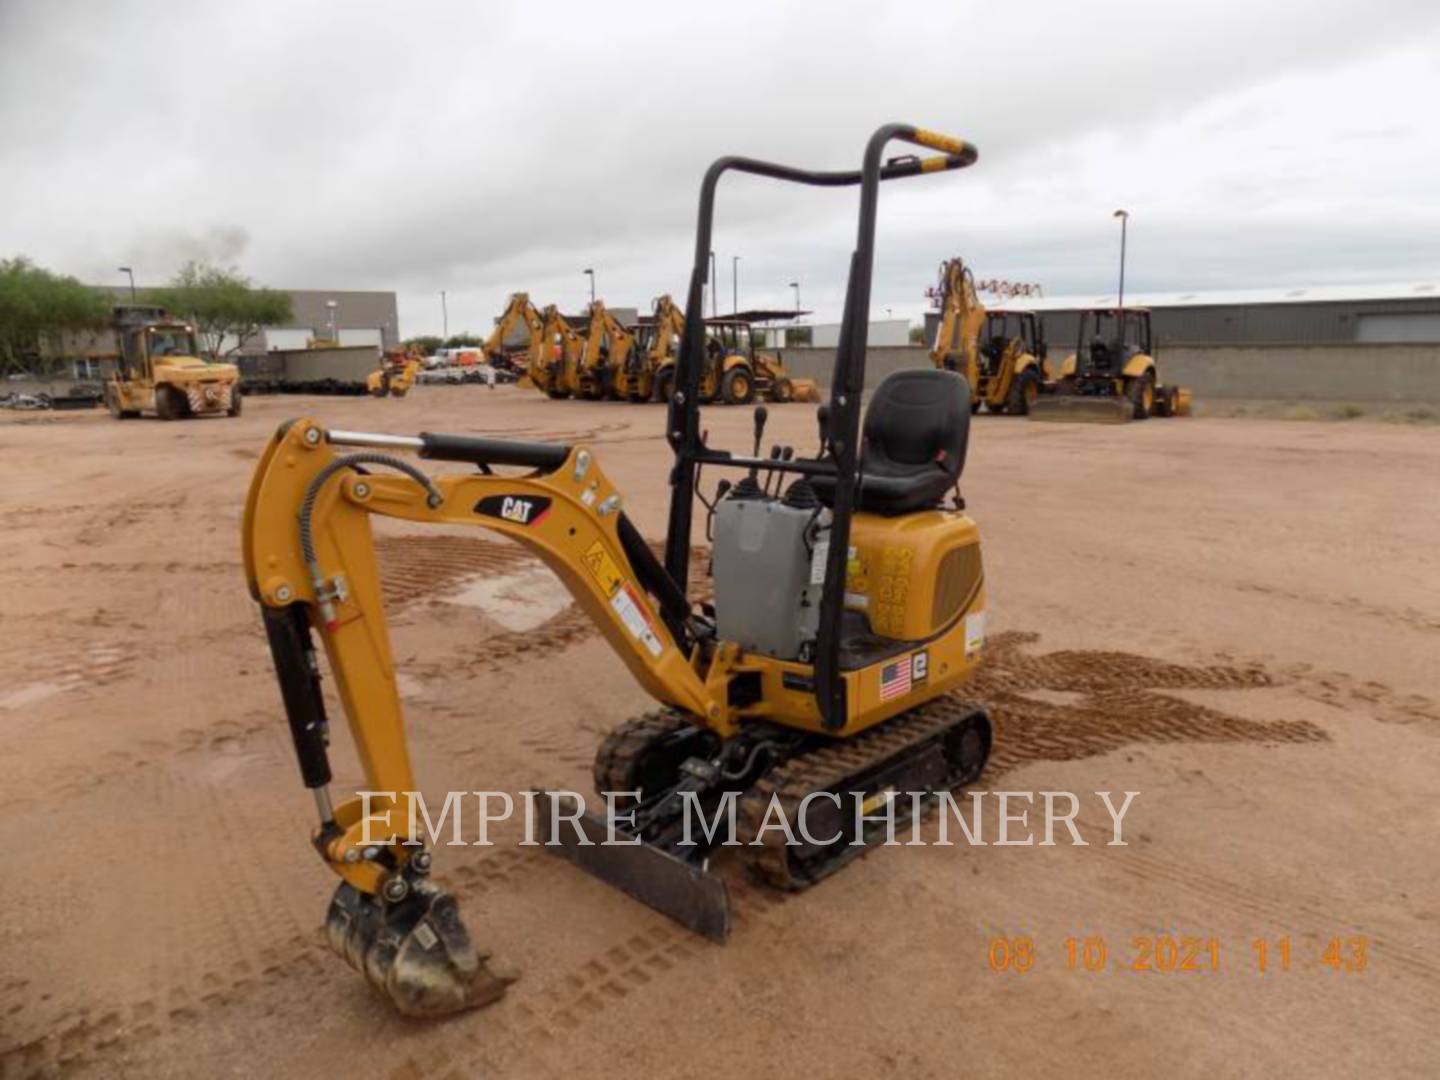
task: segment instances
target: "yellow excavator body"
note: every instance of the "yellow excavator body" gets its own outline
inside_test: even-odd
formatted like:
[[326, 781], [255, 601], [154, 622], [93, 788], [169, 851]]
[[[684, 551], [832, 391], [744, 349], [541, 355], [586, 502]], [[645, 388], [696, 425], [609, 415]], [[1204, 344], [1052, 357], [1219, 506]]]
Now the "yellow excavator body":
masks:
[[[781, 889], [804, 889], [842, 867], [887, 833], [875, 821], [909, 822], [929, 800], [979, 778], [993, 738], [986, 712], [955, 695], [981, 660], [985, 637], [986, 585], [978, 528], [959, 497], [971, 416], [967, 383], [957, 372], [925, 369], [894, 372], [877, 386], [862, 417], [866, 343], [842, 330], [828, 404], [815, 411], [820, 443], [813, 457], [776, 446], [761, 455], [767, 408], [757, 405], [750, 452], [710, 446], [699, 410], [708, 343], [701, 303], [716, 183], [729, 170], [816, 187], [861, 186], [859, 238], [850, 265], [847, 307], [871, 291], [877, 188], [884, 181], [961, 169], [978, 157], [969, 143], [908, 125], [890, 124], [871, 135], [858, 170], [816, 172], [742, 158], [721, 158], [705, 175], [681, 347], [663, 430], [673, 459], [655, 478], [669, 487], [670, 509], [663, 556], [657, 556], [625, 512], [625, 501], [590, 447], [472, 435], [367, 433], [334, 429], [308, 417], [283, 424], [264, 449], [249, 487], [243, 521], [243, 562], [250, 595], [259, 605], [303, 782], [313, 795], [319, 820], [312, 844], [340, 880], [325, 920], [329, 944], [406, 1014], [432, 1017], [494, 1001], [509, 980], [473, 944], [452, 897], [432, 881], [428, 839], [400, 804], [416, 792], [372, 528], [377, 516], [423, 526], [491, 529], [526, 547], [554, 572], [623, 667], [659, 708], [619, 724], [600, 744], [593, 769], [597, 792], [630, 799], [630, 812], [561, 814], [575, 793], [534, 792], [547, 849], [708, 937], [722, 942], [731, 929], [727, 886], [708, 860], [736, 843], [756, 874]], [[363, 772], [365, 791], [332, 804], [328, 722], [317, 638]], [[689, 597], [695, 501], [706, 507], [712, 600]], [[700, 842], [685, 828], [691, 802], [718, 823]], [[936, 151], [931, 157], [886, 157], [894, 139]], [[564, 378], [563, 355], [533, 370], [541, 379]], [[728, 472], [741, 478], [719, 480], [712, 500], [699, 495], [700, 479]], [[480, 472], [427, 471], [426, 462], [462, 463]], [[821, 804], [818, 834], [806, 831], [810, 805]], [[729, 807], [729, 836], [718, 826]]]

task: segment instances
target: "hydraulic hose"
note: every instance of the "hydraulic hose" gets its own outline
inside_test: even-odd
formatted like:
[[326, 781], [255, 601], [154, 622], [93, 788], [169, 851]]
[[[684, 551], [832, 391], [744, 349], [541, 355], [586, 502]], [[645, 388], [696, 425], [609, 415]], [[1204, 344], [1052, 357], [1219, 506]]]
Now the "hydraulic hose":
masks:
[[341, 470], [362, 465], [371, 465], [388, 468], [403, 473], [424, 487], [427, 493], [427, 503], [433, 509], [443, 504], [443, 497], [430, 478], [421, 470], [410, 462], [392, 455], [372, 451], [351, 454], [335, 459], [323, 468], [311, 481], [306, 490], [299, 513], [300, 534], [302, 555], [319, 599], [323, 580], [319, 569], [313, 534], [313, 512], [321, 490], [331, 477]]

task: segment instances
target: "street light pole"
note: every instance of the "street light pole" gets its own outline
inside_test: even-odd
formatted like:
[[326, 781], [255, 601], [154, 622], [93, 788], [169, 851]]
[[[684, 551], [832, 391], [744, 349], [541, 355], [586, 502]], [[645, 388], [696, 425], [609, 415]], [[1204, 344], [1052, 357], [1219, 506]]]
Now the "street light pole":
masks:
[[136, 300], [136, 290], [133, 269], [127, 266], [118, 268], [119, 271], [127, 274], [129, 279], [130, 297], [133, 304]]
[[738, 313], [738, 263], [741, 257], [735, 254], [732, 258], [732, 314]]
[[801, 306], [800, 293], [800, 286], [798, 280], [789, 283], [789, 286], [795, 290], [795, 316], [798, 321]]
[[1121, 219], [1122, 225], [1122, 231], [1120, 255], [1120, 266], [1118, 299], [1117, 306], [1123, 325], [1125, 269], [1126, 255], [1126, 246], [1129, 212], [1123, 209], [1114, 211], [1112, 217]]
[[440, 295], [442, 303], [442, 335], [444, 339], [448, 340], [449, 336], [448, 331], [448, 313], [447, 294], [445, 290], [441, 290]]
[[590, 300], [591, 306], [595, 301], [595, 272], [592, 268], [588, 268], [583, 271], [584, 274], [589, 276]]

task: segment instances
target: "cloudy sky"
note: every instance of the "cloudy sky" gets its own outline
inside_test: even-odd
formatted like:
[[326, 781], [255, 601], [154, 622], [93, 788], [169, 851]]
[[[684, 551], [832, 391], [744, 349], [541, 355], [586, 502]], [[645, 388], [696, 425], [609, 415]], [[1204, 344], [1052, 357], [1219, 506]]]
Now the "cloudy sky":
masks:
[[[0, 256], [19, 254], [93, 282], [117, 282], [116, 266], [133, 265], [142, 284], [161, 282], [193, 256], [235, 265], [265, 285], [300, 288], [396, 289], [405, 335], [440, 330], [439, 290], [449, 292], [449, 329], [487, 330], [512, 290], [577, 311], [589, 295], [583, 268], [596, 268], [599, 294], [612, 305], [644, 306], [661, 291], [685, 295], [700, 174], [713, 157], [738, 152], [818, 168], [854, 167], [868, 132], [885, 120], [909, 121], [971, 139], [981, 150], [974, 168], [890, 185], [882, 196], [873, 314], [919, 317], [940, 259], [963, 254], [980, 276], [1041, 283], [1049, 296], [1109, 289], [1114, 277], [1116, 207], [1132, 211], [1128, 286], [1138, 291], [1433, 279], [1440, 275], [1440, 5], [1431, 0], [1137, 2], [725, 3], [296, 2], [0, 0]], [[721, 185], [716, 232], [721, 310], [730, 307], [732, 256], [738, 255], [740, 306], [790, 306], [792, 279], [820, 318], [837, 316], [854, 228], [855, 192], [794, 189], [737, 177]]]

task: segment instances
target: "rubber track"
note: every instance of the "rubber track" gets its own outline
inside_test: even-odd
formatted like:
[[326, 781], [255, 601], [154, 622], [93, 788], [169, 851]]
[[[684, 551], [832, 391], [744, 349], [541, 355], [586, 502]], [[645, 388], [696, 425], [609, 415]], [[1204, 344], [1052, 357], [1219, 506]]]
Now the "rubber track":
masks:
[[631, 718], [610, 732], [602, 741], [596, 753], [593, 768], [593, 778], [597, 794], [628, 789], [625, 773], [630, 763], [641, 751], [655, 740], [681, 728], [699, 722], [693, 717], [675, 709], [658, 709]]
[[[792, 891], [806, 888], [867, 848], [844, 843], [838, 857], [817, 860], [817, 866], [802, 879], [792, 875], [783, 831], [772, 827], [763, 838], [763, 845], [751, 846], [749, 842], [757, 836], [773, 795], [778, 793], [780, 804], [793, 833], [798, 829], [800, 801], [814, 791], [844, 790], [846, 781], [919, 748], [980, 711], [974, 703], [954, 695], [945, 695], [916, 709], [893, 718], [860, 735], [797, 754], [763, 778], [739, 800], [740, 836], [754, 870], [769, 884]], [[897, 824], [908, 819], [911, 803], [907, 800], [896, 808]]]

